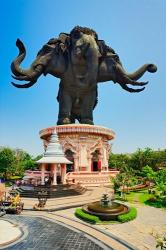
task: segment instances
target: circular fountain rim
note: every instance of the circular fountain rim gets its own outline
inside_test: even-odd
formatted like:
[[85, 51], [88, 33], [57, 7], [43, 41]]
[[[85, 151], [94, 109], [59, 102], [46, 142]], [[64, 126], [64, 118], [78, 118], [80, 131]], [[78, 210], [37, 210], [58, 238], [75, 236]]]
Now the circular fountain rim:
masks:
[[[125, 212], [124, 210], [120, 212], [110, 214], [112, 213], [110, 212], [111, 213], [97, 212], [88, 210], [88, 206], [89, 204], [84, 205], [82, 208], [83, 211], [91, 215], [93, 215], [98, 217], [102, 220], [112, 220], [116, 219], [118, 215], [120, 215], [128, 213], [130, 211], [130, 207], [129, 207], [125, 204], [117, 202], [112, 202], [120, 205], [121, 205], [125, 207]], [[91, 202], [93, 203], [89, 203], [92, 204], [97, 202]], [[104, 210], [104, 207], [103, 208]]]

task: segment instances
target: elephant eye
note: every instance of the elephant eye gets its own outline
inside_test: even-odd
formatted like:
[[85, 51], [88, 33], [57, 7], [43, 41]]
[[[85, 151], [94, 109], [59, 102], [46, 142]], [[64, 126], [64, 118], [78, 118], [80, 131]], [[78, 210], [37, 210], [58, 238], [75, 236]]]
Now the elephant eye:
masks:
[[79, 31], [75, 31], [72, 36], [73, 36], [74, 39], [79, 39], [80, 37], [80, 32]]

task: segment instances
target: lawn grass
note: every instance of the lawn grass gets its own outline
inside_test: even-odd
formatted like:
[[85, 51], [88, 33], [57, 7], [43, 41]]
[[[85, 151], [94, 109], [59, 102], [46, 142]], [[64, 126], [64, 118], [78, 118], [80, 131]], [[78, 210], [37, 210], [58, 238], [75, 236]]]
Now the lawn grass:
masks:
[[[154, 194], [150, 194], [149, 195], [148, 190], [141, 190], [139, 191], [134, 191], [125, 194], [125, 201], [132, 203], [140, 203], [151, 206], [158, 208], [166, 208], [166, 196], [164, 197], [160, 197], [156, 198]], [[116, 199], [121, 200], [123, 199], [119, 196], [116, 196]]]
[[145, 192], [141, 194], [140, 194], [138, 198], [140, 203], [144, 203], [149, 199], [153, 197], [153, 195], [146, 192]]
[[[125, 194], [125, 197], [126, 201], [130, 202], [131, 203], [137, 202], [139, 203], [143, 203], [152, 197], [153, 197], [153, 195], [148, 193], [148, 191], [147, 190], [144, 190], [140, 191], [133, 191]], [[119, 199], [120, 197], [118, 196], [115, 198]]]

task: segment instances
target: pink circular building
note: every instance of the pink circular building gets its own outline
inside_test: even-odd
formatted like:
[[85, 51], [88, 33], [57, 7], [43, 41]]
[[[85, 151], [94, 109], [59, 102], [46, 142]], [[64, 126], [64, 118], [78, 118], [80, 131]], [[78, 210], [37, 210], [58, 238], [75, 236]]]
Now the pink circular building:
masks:
[[[67, 125], [63, 125], [51, 127], [44, 129], [40, 131], [40, 137], [43, 141], [45, 150], [49, 144], [50, 140], [52, 134], [56, 131], [58, 135], [59, 141], [67, 158], [73, 164], [67, 164], [67, 169], [65, 178], [63, 177], [64, 182], [71, 183], [79, 183], [83, 185], [94, 185], [106, 184], [110, 183], [110, 174], [114, 175], [118, 171], [112, 171], [114, 172], [108, 170], [108, 161], [110, 153], [111, 146], [108, 142], [115, 138], [115, 133], [111, 130], [107, 128], [99, 126], [90, 125], [82, 124], [71, 124]], [[49, 163], [45, 170], [49, 170]]]

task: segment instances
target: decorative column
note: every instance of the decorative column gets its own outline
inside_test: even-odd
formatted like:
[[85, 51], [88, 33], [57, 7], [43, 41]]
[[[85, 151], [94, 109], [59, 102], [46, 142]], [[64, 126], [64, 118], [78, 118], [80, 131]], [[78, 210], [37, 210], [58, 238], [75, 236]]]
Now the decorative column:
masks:
[[77, 172], [79, 171], [79, 158], [78, 154], [74, 154], [74, 171]]
[[66, 172], [66, 164], [61, 164], [61, 178], [62, 184], [66, 184], [66, 178], [65, 180]]
[[89, 157], [88, 155], [88, 171], [91, 172], [92, 170], [92, 157]]
[[106, 143], [103, 143], [103, 155], [102, 153], [103, 159], [102, 158], [103, 162], [102, 169], [104, 171], [108, 171], [108, 166], [107, 153], [107, 147]]
[[57, 168], [56, 170], [57, 167], [57, 164], [53, 164], [53, 181], [52, 185], [57, 185], [57, 177], [56, 172]]
[[91, 172], [93, 172], [93, 162], [91, 158]]
[[43, 162], [41, 165], [41, 185], [45, 185], [44, 179], [45, 177], [45, 165]]

